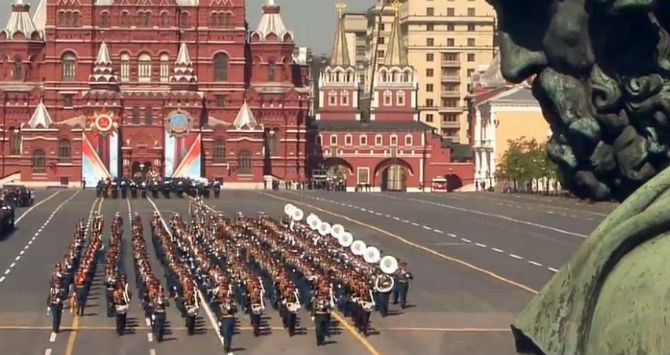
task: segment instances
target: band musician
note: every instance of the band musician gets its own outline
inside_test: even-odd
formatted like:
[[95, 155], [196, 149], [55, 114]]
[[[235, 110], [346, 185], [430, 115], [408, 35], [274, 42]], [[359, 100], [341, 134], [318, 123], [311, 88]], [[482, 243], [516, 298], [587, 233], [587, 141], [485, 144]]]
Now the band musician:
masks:
[[164, 332], [164, 328], [166, 320], [166, 309], [169, 305], [168, 301], [164, 294], [162, 287], [160, 287], [155, 293], [155, 297], [152, 303], [153, 314], [152, 315], [153, 325], [152, 329], [157, 342], [161, 342], [163, 338]]
[[376, 307], [382, 317], [386, 317], [388, 315], [389, 307], [390, 296], [395, 284], [393, 277], [389, 275], [380, 272], [375, 279], [375, 292], [376, 300], [375, 298]]
[[123, 335], [126, 327], [127, 313], [129, 305], [130, 300], [130, 296], [127, 290], [121, 282], [119, 282], [113, 293], [113, 300], [116, 317], [116, 330], [119, 335]]
[[262, 313], [264, 309], [264, 303], [263, 298], [264, 292], [262, 288], [257, 286], [258, 285], [253, 285], [250, 289], [249, 297], [250, 313], [250, 319], [253, 330], [254, 337], [258, 337], [260, 334], [260, 329], [261, 323]]
[[188, 282], [184, 290], [184, 307], [186, 312], [185, 319], [185, 326], [186, 326], [188, 335], [192, 335], [195, 333], [196, 319], [198, 314], [199, 308], [199, 303], [197, 295], [197, 289], [194, 283]]
[[318, 290], [316, 299], [313, 302], [311, 318], [315, 322], [317, 347], [325, 344], [325, 337], [329, 335], [330, 317], [332, 309], [331, 301], [329, 297], [329, 290], [323, 287]]
[[280, 314], [282, 319], [283, 328], [288, 329], [289, 336], [294, 337], [297, 323], [297, 312], [301, 307], [299, 296], [298, 292], [293, 285], [288, 285], [284, 287], [282, 294], [282, 298], [280, 310]]

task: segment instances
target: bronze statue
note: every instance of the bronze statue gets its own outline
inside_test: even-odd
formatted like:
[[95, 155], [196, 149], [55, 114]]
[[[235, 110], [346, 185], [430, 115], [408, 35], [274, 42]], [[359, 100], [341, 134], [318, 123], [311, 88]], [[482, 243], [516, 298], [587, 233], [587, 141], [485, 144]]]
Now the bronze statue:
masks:
[[576, 196], [593, 200], [623, 200], [580, 247], [569, 263], [564, 266], [519, 315], [512, 326], [518, 352], [547, 355], [616, 354], [670, 354], [670, 179], [670, 0], [489, 0], [498, 13], [502, 74], [508, 81], [519, 82], [533, 77], [533, 90], [553, 131], [546, 152], [558, 166], [559, 181]]

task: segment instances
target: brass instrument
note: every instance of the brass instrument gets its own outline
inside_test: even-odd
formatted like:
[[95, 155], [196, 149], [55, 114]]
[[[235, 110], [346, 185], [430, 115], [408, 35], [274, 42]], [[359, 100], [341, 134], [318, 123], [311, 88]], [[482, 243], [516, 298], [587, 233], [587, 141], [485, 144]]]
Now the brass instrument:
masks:
[[395, 282], [392, 276], [391, 276], [387, 274], [382, 274], [375, 279], [374, 287], [377, 292], [384, 293], [389, 292], [394, 289]]

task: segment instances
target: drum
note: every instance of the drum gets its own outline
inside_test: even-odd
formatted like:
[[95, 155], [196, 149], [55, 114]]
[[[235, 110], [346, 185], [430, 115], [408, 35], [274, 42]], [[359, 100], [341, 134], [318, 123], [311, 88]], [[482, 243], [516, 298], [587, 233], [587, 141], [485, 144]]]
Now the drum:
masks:
[[199, 308], [197, 307], [189, 307], [187, 310], [188, 317], [189, 316], [197, 316], [199, 311]]
[[301, 308], [300, 304], [296, 303], [287, 303], [287, 308], [290, 312], [295, 313]]
[[263, 307], [261, 306], [255, 306], [253, 307], [252, 308], [252, 313], [258, 315], [256, 314], [261, 314], [263, 310]]
[[367, 312], [371, 312], [374, 308], [375, 304], [372, 302], [361, 302], [362, 308]]
[[128, 305], [117, 305], [115, 308], [117, 313], [120, 314], [124, 314], [126, 313], [128, 309]]

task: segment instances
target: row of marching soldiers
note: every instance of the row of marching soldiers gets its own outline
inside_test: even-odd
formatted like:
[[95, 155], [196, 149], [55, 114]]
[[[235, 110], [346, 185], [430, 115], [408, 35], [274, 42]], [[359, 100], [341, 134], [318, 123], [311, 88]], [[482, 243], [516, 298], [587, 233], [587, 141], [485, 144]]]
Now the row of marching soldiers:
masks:
[[127, 314], [130, 301], [132, 295], [128, 283], [126, 274], [123, 271], [123, 222], [121, 215], [117, 211], [111, 224], [111, 230], [105, 263], [106, 309], [106, 313], [108, 317], [115, 317], [116, 323], [116, 330], [119, 335], [123, 335], [126, 327], [127, 319]]
[[50, 288], [46, 303], [47, 307], [47, 314], [51, 316], [52, 322], [52, 331], [57, 334], [60, 330], [61, 318], [65, 302], [69, 300], [70, 311], [76, 313], [76, 315], [83, 316], [88, 295], [95, 273], [96, 267], [103, 248], [102, 241], [103, 220], [102, 216], [96, 216], [87, 224], [81, 219], [75, 229], [73, 239], [66, 253], [62, 262], [55, 265], [50, 280]]

